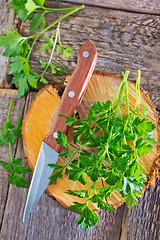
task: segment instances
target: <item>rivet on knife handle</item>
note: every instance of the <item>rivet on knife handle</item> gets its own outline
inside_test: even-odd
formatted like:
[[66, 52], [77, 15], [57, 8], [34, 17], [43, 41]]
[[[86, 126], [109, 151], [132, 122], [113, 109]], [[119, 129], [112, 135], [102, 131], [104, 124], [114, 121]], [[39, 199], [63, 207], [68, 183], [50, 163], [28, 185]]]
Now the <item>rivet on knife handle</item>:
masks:
[[89, 40], [79, 49], [78, 54], [78, 59], [76, 67], [72, 75], [68, 85], [66, 87], [63, 94], [62, 100], [61, 100], [57, 118], [56, 118], [53, 129], [51, 131], [44, 139], [43, 141], [57, 152], [60, 152], [61, 148], [61, 146], [56, 143], [57, 131], [58, 130], [64, 133], [66, 133], [69, 127], [65, 125], [66, 120], [64, 117], [60, 117], [59, 114], [61, 114], [66, 115], [70, 117], [73, 116], [74, 110], [77, 109], [81, 101], [88, 84], [96, 63], [97, 57], [97, 53], [96, 48], [94, 44], [91, 40]]

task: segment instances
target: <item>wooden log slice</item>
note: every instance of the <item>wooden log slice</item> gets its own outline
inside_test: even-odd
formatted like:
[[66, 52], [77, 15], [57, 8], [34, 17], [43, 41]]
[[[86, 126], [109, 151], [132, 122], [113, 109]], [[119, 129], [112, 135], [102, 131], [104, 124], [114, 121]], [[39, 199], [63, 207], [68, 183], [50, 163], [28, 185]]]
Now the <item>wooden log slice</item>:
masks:
[[[60, 103], [60, 99], [57, 93], [56, 89], [54, 89], [52, 85], [48, 85], [37, 94], [35, 99], [32, 103], [23, 123], [22, 131], [23, 135], [23, 141], [25, 153], [30, 168], [34, 170], [41, 144], [43, 139], [50, 131], [54, 122], [58, 109]], [[79, 115], [82, 119], [86, 117], [86, 113], [93, 103], [97, 101], [102, 101], [113, 100], [114, 95], [122, 79], [111, 74], [104, 74], [95, 72], [92, 76], [84, 97], [78, 110]], [[78, 190], [87, 189], [90, 185], [92, 183], [90, 179], [86, 177], [88, 182], [85, 186], [77, 181], [72, 181], [67, 178], [69, 177], [63, 174], [63, 178], [58, 179], [56, 183], [48, 186], [46, 190], [47, 194], [54, 197], [59, 203], [65, 207], [72, 205], [74, 201], [84, 202], [85, 200], [64, 193], [68, 190]], [[142, 165], [146, 168], [147, 172], [148, 181], [146, 185], [150, 184], [154, 185], [154, 178], [157, 171], [158, 161], [159, 143], [153, 147], [153, 149], [144, 157], [139, 159]], [[141, 89], [141, 94], [140, 113], [144, 112], [144, 105], [148, 107], [149, 113], [147, 117], [149, 119], [156, 125], [153, 135], [157, 142], [159, 142], [160, 136], [160, 126], [158, 122], [158, 115], [153, 105], [144, 90]], [[121, 197], [118, 191], [113, 193], [111, 198], [107, 200], [113, 207], [118, 206], [125, 201]], [[135, 83], [129, 81], [129, 105], [134, 109], [136, 96], [135, 95]], [[73, 142], [73, 129], [71, 126], [68, 133], [69, 142], [73, 149], [75, 146]], [[62, 165], [66, 163], [66, 159], [59, 158], [57, 163]], [[90, 207], [95, 211], [99, 210], [95, 204], [90, 203]], [[99, 180], [96, 187], [102, 187], [102, 180]], [[124, 113], [125, 105], [125, 101], [122, 106], [122, 110]], [[66, 80], [69, 81], [70, 77], [69, 75]]]

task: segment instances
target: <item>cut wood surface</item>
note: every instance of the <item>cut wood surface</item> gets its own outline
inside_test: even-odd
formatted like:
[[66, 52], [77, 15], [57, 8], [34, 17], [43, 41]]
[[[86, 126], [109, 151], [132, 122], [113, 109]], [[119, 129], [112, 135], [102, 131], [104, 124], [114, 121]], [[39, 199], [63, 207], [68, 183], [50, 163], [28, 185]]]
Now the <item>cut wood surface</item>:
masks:
[[[38, 93], [29, 110], [24, 120], [22, 128], [24, 147], [28, 163], [32, 170], [34, 169], [43, 138], [50, 132], [56, 119], [58, 107], [59, 109], [60, 100], [55, 89], [50, 85], [49, 85]], [[116, 91], [121, 81], [120, 78], [110, 74], [94, 73], [92, 76], [80, 106], [79, 105], [78, 111], [80, 118], [86, 118], [86, 113], [94, 102], [101, 101], [105, 102], [108, 100], [112, 101]], [[81, 184], [77, 181], [70, 181], [67, 176], [63, 174], [63, 179], [59, 178], [56, 183], [47, 187], [47, 193], [51, 196], [55, 197], [57, 201], [61, 203], [63, 206], [68, 207], [77, 201], [79, 202], [83, 202], [86, 200], [66, 194], [67, 190], [81, 190], [88, 189], [92, 183], [92, 182], [88, 177], [86, 186]], [[154, 184], [155, 167], [158, 160], [159, 147], [156, 144], [151, 151], [144, 157], [139, 160], [147, 171], [148, 183]], [[146, 95], [144, 91], [141, 91], [141, 96], [140, 113], [142, 114], [144, 110], [144, 106], [148, 106], [149, 113], [147, 116], [156, 126], [153, 135], [158, 143], [160, 140], [160, 127], [158, 123], [158, 116], [153, 105]], [[135, 85], [133, 82], [129, 82], [129, 104], [133, 110], [136, 102]], [[113, 193], [111, 198], [106, 201], [113, 206], [118, 206], [124, 201], [119, 195], [118, 191]], [[69, 142], [72, 148], [78, 147], [73, 144], [73, 130], [72, 126], [69, 130], [68, 135]], [[67, 160], [64, 158], [58, 158], [58, 164], [65, 165]], [[96, 204], [90, 203], [90, 207], [94, 210], [98, 210]], [[101, 180], [97, 181], [97, 187], [103, 187], [102, 181]], [[124, 101], [121, 108], [123, 114], [125, 110], [125, 101]], [[66, 79], [68, 82], [70, 77]], [[91, 153], [92, 149], [90, 149]]]
[[127, 0], [88, 0], [75, 0], [77, 1], [71, 0], [62, 0], [62, 2], [78, 3], [81, 4], [97, 6], [101, 7], [112, 8], [119, 10], [119, 9], [129, 11], [145, 13], [160, 14], [160, 1], [158, 0], [131, 0], [133, 1]]

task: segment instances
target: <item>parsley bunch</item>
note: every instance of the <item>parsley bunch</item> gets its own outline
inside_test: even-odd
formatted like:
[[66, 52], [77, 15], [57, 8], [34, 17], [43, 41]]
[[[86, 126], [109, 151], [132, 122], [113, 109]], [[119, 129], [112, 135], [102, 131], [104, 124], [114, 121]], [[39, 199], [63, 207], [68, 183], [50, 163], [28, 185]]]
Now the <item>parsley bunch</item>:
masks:
[[14, 159], [12, 156], [11, 144], [14, 144], [16, 140], [16, 137], [22, 138], [21, 131], [21, 120], [19, 117], [17, 121], [17, 126], [16, 126], [10, 122], [10, 118], [11, 112], [13, 106], [14, 100], [12, 100], [10, 106], [7, 119], [6, 121], [0, 129], [0, 146], [3, 145], [8, 145], [10, 154], [10, 162], [0, 161], [0, 166], [2, 166], [5, 170], [9, 172], [10, 174], [8, 177], [8, 179], [10, 183], [15, 185], [18, 187], [26, 187], [27, 183], [28, 183], [27, 180], [20, 176], [20, 174], [24, 173], [24, 174], [31, 171], [30, 169], [20, 165], [23, 163], [21, 158]]
[[[3, 54], [5, 56], [9, 56], [10, 58], [9, 73], [13, 75], [12, 83], [17, 85], [18, 91], [18, 97], [22, 97], [25, 93], [25, 92], [29, 92], [30, 87], [37, 88], [38, 81], [45, 84], [49, 82], [44, 78], [44, 74], [50, 66], [52, 74], [55, 74], [64, 70], [63, 66], [59, 67], [52, 63], [51, 62], [55, 49], [57, 55], [61, 53], [63, 58], [72, 56], [72, 48], [67, 45], [62, 45], [60, 38], [60, 22], [65, 18], [79, 10], [85, 7], [84, 5], [74, 8], [62, 8], [58, 9], [52, 8], [46, 8], [44, 5], [45, 0], [11, 0], [10, 7], [17, 13], [19, 17], [22, 21], [31, 20], [30, 25], [30, 31], [37, 30], [41, 25], [42, 30], [37, 33], [27, 37], [23, 36], [13, 29], [5, 31], [5, 35], [0, 37], [0, 45], [6, 48]], [[40, 65], [43, 70], [42, 74], [39, 74], [31, 69], [29, 62], [30, 56], [34, 46], [38, 39], [42, 34], [45, 39], [45, 43], [41, 46], [41, 51], [47, 51], [51, 50], [50, 57], [47, 63], [42, 60], [40, 60]], [[59, 12], [66, 13], [48, 26], [46, 26], [45, 18], [45, 14], [49, 12]], [[44, 35], [45, 32], [56, 25], [58, 25], [51, 36]], [[32, 43], [30, 44], [29, 40], [32, 40]], [[56, 48], [57, 44], [58, 44], [57, 50]]]
[[[98, 215], [89, 208], [89, 202], [96, 203], [98, 208], [113, 211], [115, 210], [107, 203], [107, 198], [111, 197], [113, 192], [118, 190], [121, 196], [130, 209], [134, 206], [138, 204], [138, 197], [142, 196], [142, 189], [147, 179], [145, 174], [146, 170], [141, 164], [138, 159], [151, 151], [156, 142], [153, 136], [153, 130], [155, 129], [155, 125], [146, 118], [148, 111], [146, 106], [142, 115], [139, 113], [140, 97], [140, 71], [138, 71], [138, 76], [136, 84], [136, 101], [135, 108], [131, 109], [129, 105], [128, 94], [128, 84], [127, 79], [130, 71], [126, 71], [122, 81], [114, 97], [113, 101], [101, 102], [99, 101], [93, 104], [87, 113], [87, 119], [77, 119], [75, 116], [71, 117], [60, 115], [66, 118], [66, 125], [70, 126], [75, 123], [74, 128], [74, 143], [79, 145], [72, 151], [67, 141], [67, 137], [62, 132], [58, 132], [58, 139], [56, 139], [57, 143], [63, 146], [67, 150], [59, 155], [70, 160], [64, 165], [50, 164], [49, 167], [54, 167], [56, 171], [50, 176], [50, 184], [55, 183], [58, 177], [63, 177], [62, 172], [65, 171], [71, 181], [78, 181], [84, 185], [87, 183], [86, 174], [92, 181], [92, 183], [87, 190], [77, 190], [79, 191], [68, 190], [67, 193], [74, 196], [86, 199], [85, 203], [74, 202], [74, 204], [68, 208], [81, 214], [77, 219], [77, 221], [84, 230], [95, 225], [99, 220]], [[96, 188], [96, 181], [100, 178], [104, 187]], [[122, 114], [121, 105], [125, 100], [125, 114]], [[89, 147], [95, 150], [91, 153], [83, 148]]]

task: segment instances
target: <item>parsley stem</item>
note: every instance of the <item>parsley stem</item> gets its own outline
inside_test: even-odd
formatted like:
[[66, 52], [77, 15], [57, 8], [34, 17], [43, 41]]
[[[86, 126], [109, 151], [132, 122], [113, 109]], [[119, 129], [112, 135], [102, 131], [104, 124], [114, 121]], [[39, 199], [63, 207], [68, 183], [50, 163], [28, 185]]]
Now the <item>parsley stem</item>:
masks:
[[122, 80], [115, 94], [113, 99], [112, 104], [113, 105], [118, 96], [119, 93], [122, 86], [123, 84], [124, 86], [124, 80]]
[[[107, 144], [107, 149], [106, 153], [110, 162], [111, 164], [112, 162], [110, 156], [110, 154], [108, 150], [108, 146]], [[104, 162], [104, 161], [103, 160], [103, 162]], [[102, 164], [103, 164], [103, 163], [102, 162]]]
[[32, 44], [29, 52], [27, 58], [28, 61], [30, 56], [30, 55], [34, 46], [36, 42], [39, 37], [39, 35], [37, 35], [34, 40]]
[[90, 199], [92, 193], [95, 188], [95, 183], [97, 182], [93, 182], [93, 183], [87, 190], [87, 191], [91, 190], [90, 191], [88, 195], [87, 202], [86, 200], [85, 206], [87, 206]]
[[[75, 8], [58, 8], [60, 9], [54, 8], [49, 8], [43, 7], [44, 11], [49, 12], [58, 12], [56, 13], [65, 12], [71, 12], [77, 9], [77, 7]], [[83, 8], [86, 6], [84, 5], [80, 6]]]
[[[117, 91], [113, 100], [114, 101], [116, 100], [117, 96], [118, 95], [118, 99], [116, 105], [114, 116], [115, 117], [116, 117], [119, 110], [120, 106], [122, 103], [122, 96], [124, 88], [125, 86], [125, 90], [126, 104], [126, 108], [129, 114], [129, 108], [128, 97], [127, 80], [129, 73], [129, 71], [125, 71], [125, 73], [122, 81]], [[119, 96], [118, 94], [119, 93]]]
[[137, 114], [139, 114], [139, 110], [140, 100], [141, 95], [140, 92], [140, 84], [141, 72], [142, 71], [138, 70], [138, 75], [135, 88], [136, 98], [135, 110], [134, 108], [135, 112], [137, 109]]
[[7, 122], [11, 121], [10, 120], [10, 117], [13, 105], [14, 101], [14, 99], [12, 99], [10, 105], [7, 118]]
[[121, 104], [122, 95], [124, 88], [125, 84], [124, 86], [124, 82], [121, 86], [118, 98], [116, 105], [115, 112], [114, 113], [114, 117], [116, 117], [119, 110], [119, 108]]
[[53, 47], [51, 53], [50, 58], [48, 62], [46, 67], [43, 72], [40, 76], [40, 77], [44, 77], [43, 76], [47, 70], [51, 62], [53, 55], [57, 42], [59, 32], [60, 22], [59, 22], [57, 27], [55, 39]]
[[[108, 156], [108, 144], [107, 144], [103, 153], [101, 157], [99, 158], [98, 163], [100, 163], [99, 168], [100, 170], [102, 168], [104, 160], [105, 160], [106, 156], [106, 153]], [[109, 158], [110, 163], [111, 163], [111, 159]]]
[[[112, 106], [117, 98], [117, 101], [114, 115], [115, 117], [119, 111], [119, 109], [124, 99], [122, 96], [123, 90], [125, 86], [126, 89], [127, 83], [126, 83], [129, 73], [129, 71], [125, 71], [125, 72], [124, 74], [122, 71], [123, 79], [120, 84], [117, 90], [113, 99], [112, 104]], [[127, 92], [129, 91], [125, 92], [125, 94], [129, 93]], [[129, 106], [128, 104], [127, 108], [128, 110]]]
[[51, 39], [53, 40], [54, 35], [57, 30], [58, 29], [55, 29], [52, 34]]
[[38, 34], [40, 36], [42, 34], [46, 31], [48, 30], [55, 25], [61, 21], [65, 18], [80, 10], [84, 8], [84, 5], [79, 6], [81, 7], [74, 8], [74, 10], [66, 14], [59, 18], [55, 21], [40, 32], [37, 34], [32, 35], [28, 37], [27, 38], [27, 39], [31, 39], [36, 37]]
[[129, 71], [125, 71], [124, 80], [125, 78], [125, 91], [126, 105], [125, 110], [128, 117], [129, 114], [129, 107], [128, 94], [128, 84], [127, 80], [129, 73]]
[[60, 33], [59, 31], [58, 37], [58, 41], [60, 46], [62, 46], [60, 38]]
[[81, 148], [81, 146], [77, 148], [77, 149], [70, 159], [64, 166], [64, 168], [73, 160], [75, 156]]
[[10, 162], [14, 161], [13, 160], [12, 156], [11, 143], [9, 141], [9, 148], [10, 158]]

